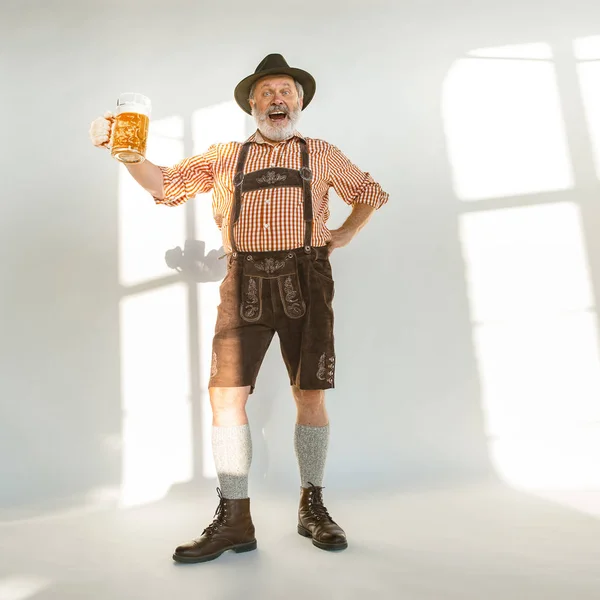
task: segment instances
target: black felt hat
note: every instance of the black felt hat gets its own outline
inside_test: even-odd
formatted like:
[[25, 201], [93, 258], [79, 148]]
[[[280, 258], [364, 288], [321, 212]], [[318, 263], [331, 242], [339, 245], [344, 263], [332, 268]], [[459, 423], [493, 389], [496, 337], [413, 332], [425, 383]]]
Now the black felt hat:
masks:
[[251, 114], [251, 107], [248, 99], [251, 87], [258, 80], [263, 77], [270, 75], [286, 75], [290, 76], [301, 84], [304, 91], [303, 106], [302, 110], [308, 106], [314, 96], [316, 88], [316, 83], [314, 78], [307, 72], [303, 70], [290, 67], [283, 56], [279, 54], [270, 54], [259, 64], [254, 73], [241, 81], [236, 87], [234, 93], [235, 99], [238, 104], [246, 113]]

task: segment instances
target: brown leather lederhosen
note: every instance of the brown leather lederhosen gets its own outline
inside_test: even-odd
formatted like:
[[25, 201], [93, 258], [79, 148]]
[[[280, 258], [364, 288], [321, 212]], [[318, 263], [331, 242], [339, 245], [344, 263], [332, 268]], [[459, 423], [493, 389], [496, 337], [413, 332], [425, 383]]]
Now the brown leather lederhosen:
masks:
[[[301, 169], [273, 168], [243, 173], [251, 143], [243, 144], [239, 154], [234, 179], [234, 199], [229, 222], [229, 237], [232, 250], [228, 257], [228, 272], [221, 286], [221, 298], [214, 338], [210, 386], [229, 387], [254, 386], [263, 358], [275, 332], [280, 339], [282, 353], [292, 385], [305, 389], [326, 389], [334, 387], [335, 358], [333, 332], [333, 305], [334, 285], [326, 247], [312, 247], [313, 210], [311, 184], [313, 174], [310, 168], [308, 151], [305, 140], [297, 138], [300, 146]], [[302, 247], [283, 251], [265, 252], [240, 252], [235, 241], [235, 227], [241, 214], [243, 194], [260, 189], [270, 189], [280, 187], [299, 187], [303, 189], [303, 212], [305, 231]]]

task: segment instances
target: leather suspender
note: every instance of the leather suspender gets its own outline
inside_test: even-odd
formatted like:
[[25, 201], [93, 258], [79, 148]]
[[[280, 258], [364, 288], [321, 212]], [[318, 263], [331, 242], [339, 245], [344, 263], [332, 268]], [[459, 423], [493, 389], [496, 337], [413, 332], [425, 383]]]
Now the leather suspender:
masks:
[[[238, 249], [235, 241], [234, 228], [239, 219], [242, 203], [242, 195], [244, 191], [244, 178], [249, 178], [247, 187], [253, 189], [277, 187], [303, 187], [303, 217], [305, 224], [304, 249], [308, 253], [311, 249], [313, 222], [313, 211], [311, 185], [313, 174], [309, 165], [309, 156], [305, 140], [299, 139], [301, 152], [301, 169], [297, 171], [286, 169], [277, 169], [277, 174], [281, 171], [290, 173], [290, 184], [275, 183], [257, 186], [257, 180], [262, 181], [261, 174], [269, 174], [270, 170], [266, 169], [253, 173], [248, 176], [244, 175], [244, 170], [251, 142], [243, 144], [239, 154], [233, 181], [234, 187], [234, 204], [231, 211], [229, 223], [229, 237], [233, 254], [237, 253]], [[276, 177], [273, 179], [281, 179]]]
[[309, 166], [309, 157], [306, 142], [300, 139], [301, 145], [301, 156], [302, 166], [300, 170], [300, 176], [302, 177], [304, 196], [304, 214], [305, 228], [304, 247], [306, 252], [310, 252], [312, 238], [313, 220], [313, 209], [311, 187], [310, 183], [313, 177], [312, 171]]
[[237, 248], [234, 237], [234, 227], [240, 217], [242, 199], [241, 199], [244, 175], [244, 169], [250, 147], [250, 143], [245, 143], [242, 147], [240, 151], [233, 181], [234, 185], [234, 204], [230, 216], [229, 235], [233, 253], [237, 253]]

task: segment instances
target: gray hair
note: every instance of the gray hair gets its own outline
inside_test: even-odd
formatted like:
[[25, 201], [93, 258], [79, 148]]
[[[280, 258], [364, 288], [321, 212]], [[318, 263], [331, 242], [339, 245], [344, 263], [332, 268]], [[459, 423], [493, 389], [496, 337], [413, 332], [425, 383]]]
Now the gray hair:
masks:
[[[303, 87], [299, 82], [294, 79], [294, 83], [295, 83], [299, 99], [303, 99], [304, 93]], [[257, 80], [252, 86], [250, 90], [248, 99], [249, 101], [254, 99], [254, 94], [256, 87], [257, 84], [259, 80]]]

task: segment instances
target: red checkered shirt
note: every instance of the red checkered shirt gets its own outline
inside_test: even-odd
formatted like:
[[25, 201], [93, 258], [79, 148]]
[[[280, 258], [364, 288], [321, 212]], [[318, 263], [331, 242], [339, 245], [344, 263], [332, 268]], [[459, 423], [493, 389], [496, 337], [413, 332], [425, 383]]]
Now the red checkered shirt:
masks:
[[[301, 169], [300, 138], [306, 140], [313, 177], [311, 184], [314, 217], [312, 240], [312, 246], [324, 246], [332, 238], [326, 224], [330, 215], [328, 194], [331, 187], [347, 204], [364, 203], [377, 209], [387, 202], [389, 196], [369, 174], [361, 171], [335, 146], [322, 140], [302, 137], [299, 133], [285, 141], [275, 145], [265, 142], [258, 130], [247, 141], [252, 142], [245, 167], [245, 173], [276, 167]], [[186, 159], [171, 167], [160, 167], [163, 175], [164, 199], [155, 199], [156, 203], [175, 207], [200, 194], [213, 191], [213, 216], [222, 233], [224, 248], [230, 252], [229, 229], [229, 217], [234, 198], [233, 179], [242, 143], [213, 144], [205, 153]], [[287, 250], [302, 247], [304, 242], [303, 189], [298, 187], [262, 189], [243, 193], [240, 217], [233, 231], [239, 251], [253, 252]]]

